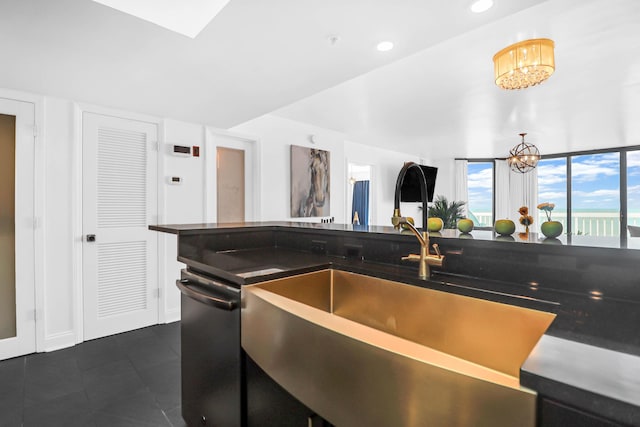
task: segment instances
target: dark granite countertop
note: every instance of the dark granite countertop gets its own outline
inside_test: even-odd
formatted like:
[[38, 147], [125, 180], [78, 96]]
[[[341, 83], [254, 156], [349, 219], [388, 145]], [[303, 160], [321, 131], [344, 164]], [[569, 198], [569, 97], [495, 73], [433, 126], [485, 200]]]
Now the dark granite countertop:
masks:
[[[269, 222], [215, 223], [152, 225], [149, 229], [174, 234], [199, 234], [214, 233], [223, 230], [229, 231], [235, 229], [260, 228], [275, 228], [282, 227], [290, 229], [309, 230], [320, 230], [328, 232], [342, 232], [369, 233], [391, 235], [397, 235], [399, 231], [391, 226], [364, 226], [347, 224], [294, 222], [280, 221], [273, 221]], [[619, 237], [600, 237], [585, 235], [575, 235], [571, 236], [563, 235], [555, 239], [548, 239], [542, 234], [531, 232], [527, 234], [516, 231], [512, 236], [501, 236], [490, 230], [474, 230], [470, 233], [466, 234], [453, 229], [446, 229], [439, 232], [431, 232], [430, 236], [440, 238], [485, 241], [494, 241], [524, 244], [542, 244], [550, 246], [564, 246], [588, 248], [621, 249]], [[629, 237], [623, 250], [640, 250], [640, 237], [635, 238]]]
[[258, 283], [269, 280], [330, 268], [367, 275], [462, 295], [551, 312], [555, 311], [559, 304], [548, 300], [510, 293], [498, 283], [484, 280], [480, 282], [485, 286], [478, 286], [479, 280], [434, 272], [429, 280], [420, 279], [414, 270], [403, 266], [370, 262], [363, 260], [301, 252], [284, 248], [258, 248], [205, 253], [204, 259], [196, 261], [179, 257], [179, 261], [188, 263], [191, 268], [226, 280], [240, 286]]
[[535, 390], [548, 397], [626, 425], [640, 426], [640, 357], [550, 336], [544, 335], [521, 368], [521, 384]]
[[[626, 425], [640, 425], [640, 357], [545, 334], [521, 369], [521, 384], [544, 395], [588, 412], [596, 413]], [[555, 311], [559, 304], [553, 301], [552, 294], [537, 288], [534, 293], [514, 292], [514, 287], [499, 282], [442, 273], [433, 275], [431, 280], [419, 280], [414, 270], [401, 265], [382, 263], [272, 247], [209, 252], [202, 255], [202, 259], [190, 260], [190, 266], [240, 285], [249, 284], [330, 267], [444, 291], [542, 310]], [[382, 238], [398, 238], [399, 233], [391, 227], [355, 227], [350, 225], [268, 222], [264, 223], [168, 225], [151, 226], [150, 229], [184, 236], [214, 233], [226, 233], [254, 228], [284, 228], [304, 231], [317, 230], [327, 234], [376, 233]], [[475, 246], [486, 240], [496, 240], [489, 231], [484, 240], [474, 232]], [[459, 238], [457, 231], [446, 230], [449, 238]], [[535, 243], [531, 234], [522, 243]], [[630, 250], [632, 260], [638, 252]], [[573, 248], [581, 252], [586, 248]]]

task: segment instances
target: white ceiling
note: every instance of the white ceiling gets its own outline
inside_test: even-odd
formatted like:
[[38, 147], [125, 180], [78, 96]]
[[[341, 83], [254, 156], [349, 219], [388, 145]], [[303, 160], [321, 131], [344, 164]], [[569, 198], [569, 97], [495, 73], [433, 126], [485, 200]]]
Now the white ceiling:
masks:
[[[479, 16], [468, 11], [470, 0], [427, 1], [423, 0], [327, 0], [320, 2], [297, 0], [232, 0], [194, 40], [89, 0], [0, 0], [0, 86], [133, 111], [229, 128], [269, 112], [345, 133], [350, 140], [417, 154], [425, 158], [503, 156], [525, 130], [544, 153], [625, 145], [640, 144], [640, 0], [497, 0], [493, 9]], [[517, 92], [502, 92], [493, 83], [491, 55], [508, 44], [529, 37], [548, 37], [556, 40], [556, 73], [544, 85]], [[383, 40], [392, 40], [397, 48], [389, 52], [377, 52], [374, 45]], [[334, 46], [328, 42], [329, 35], [341, 37]]]
[[92, 0], [94, 1], [148, 21], [194, 39], [222, 9], [228, 4], [229, 0]]
[[[536, 144], [544, 154], [633, 145], [640, 145], [640, 1], [634, 0], [548, 1], [547, 2], [443, 42], [416, 54], [370, 72], [276, 111], [277, 115], [345, 132], [351, 140], [386, 147], [392, 146], [403, 152], [416, 152], [426, 159], [454, 157], [481, 158], [506, 156], [509, 149], [520, 141], [519, 133], [528, 132], [527, 141]], [[545, 36], [556, 41], [556, 71], [548, 81], [538, 86], [518, 91], [503, 91], [493, 83], [493, 54], [514, 41]]]

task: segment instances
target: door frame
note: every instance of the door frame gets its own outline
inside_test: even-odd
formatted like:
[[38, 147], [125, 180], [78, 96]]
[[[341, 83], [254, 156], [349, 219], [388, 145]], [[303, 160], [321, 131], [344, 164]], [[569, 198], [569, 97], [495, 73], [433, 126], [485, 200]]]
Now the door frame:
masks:
[[[157, 141], [156, 151], [157, 173], [156, 180], [158, 184], [157, 191], [157, 216], [153, 222], [160, 223], [160, 214], [164, 201], [164, 187], [161, 183], [160, 178], [164, 172], [161, 152], [158, 147], [162, 147], [164, 142], [164, 130], [162, 124], [162, 119], [147, 115], [134, 113], [83, 103], [74, 103], [73, 112], [73, 128], [72, 161], [73, 166], [72, 175], [72, 190], [71, 194], [72, 206], [71, 214], [73, 227], [72, 269], [72, 286], [73, 290], [72, 307], [74, 307], [73, 320], [75, 326], [75, 344], [83, 343], [85, 335], [84, 331], [83, 274], [83, 201], [82, 192], [83, 180], [82, 121], [83, 113], [92, 113], [124, 119], [146, 122], [157, 125]], [[157, 298], [159, 322], [164, 322], [165, 317], [164, 308], [164, 292], [160, 291], [160, 298]], [[157, 252], [157, 265], [159, 290], [163, 289], [160, 278], [161, 270], [161, 251], [160, 243], [162, 239], [158, 239]]]
[[0, 88], [0, 98], [20, 102], [32, 103], [34, 110], [34, 156], [33, 160], [34, 172], [33, 202], [34, 240], [34, 257], [33, 261], [34, 271], [34, 302], [33, 306], [35, 322], [35, 352], [45, 351], [46, 337], [45, 318], [45, 273], [44, 268], [45, 252], [44, 219], [45, 207], [45, 168], [46, 164], [44, 143], [45, 139], [44, 116], [44, 97], [8, 89]]
[[[245, 197], [252, 200], [251, 208], [245, 205], [245, 221], [259, 221], [261, 209], [261, 147], [259, 138], [249, 135], [241, 134], [205, 126], [205, 159], [204, 174], [203, 178], [204, 182], [203, 188], [204, 192], [204, 216], [205, 222], [217, 222], [217, 202], [216, 198], [217, 180], [216, 176], [217, 168], [215, 160], [217, 147], [221, 147], [235, 149], [244, 149], [248, 146], [251, 150], [251, 164], [247, 164], [245, 159], [245, 170], [250, 169], [252, 174], [251, 182], [252, 188], [250, 192], [245, 188]], [[218, 144], [217, 137], [222, 137], [237, 141], [237, 144], [229, 144], [222, 141]]]
[[369, 226], [377, 224], [377, 211], [374, 209], [376, 196], [375, 192], [377, 183], [375, 178], [377, 170], [375, 164], [359, 161], [354, 161], [348, 158], [345, 158], [345, 183], [346, 183], [344, 200], [345, 218], [347, 224], [351, 224], [352, 220], [351, 215], [351, 208], [352, 200], [350, 200], [349, 196], [352, 192], [349, 173], [349, 165], [351, 164], [361, 166], [369, 166], [369, 176], [370, 180], [369, 189]]

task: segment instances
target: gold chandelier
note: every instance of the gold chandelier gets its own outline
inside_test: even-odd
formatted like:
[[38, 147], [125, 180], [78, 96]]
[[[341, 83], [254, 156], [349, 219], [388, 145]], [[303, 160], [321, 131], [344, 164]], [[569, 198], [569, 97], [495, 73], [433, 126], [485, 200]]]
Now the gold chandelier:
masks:
[[495, 81], [498, 86], [508, 90], [525, 88], [536, 85], [544, 81], [552, 75], [555, 69], [554, 50], [554, 42], [549, 39], [542, 38], [522, 41], [509, 46], [496, 53], [493, 58], [495, 74]]

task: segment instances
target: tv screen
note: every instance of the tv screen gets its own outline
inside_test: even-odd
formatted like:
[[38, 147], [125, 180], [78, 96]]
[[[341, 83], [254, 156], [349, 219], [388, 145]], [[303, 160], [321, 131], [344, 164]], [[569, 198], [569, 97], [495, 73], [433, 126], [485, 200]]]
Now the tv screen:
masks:
[[[419, 179], [419, 171], [415, 168], [410, 168], [405, 175], [401, 188], [401, 201], [406, 202], [421, 202], [421, 189]], [[435, 167], [420, 165], [426, 179], [427, 183], [428, 203], [433, 201], [437, 171], [437, 168]]]

